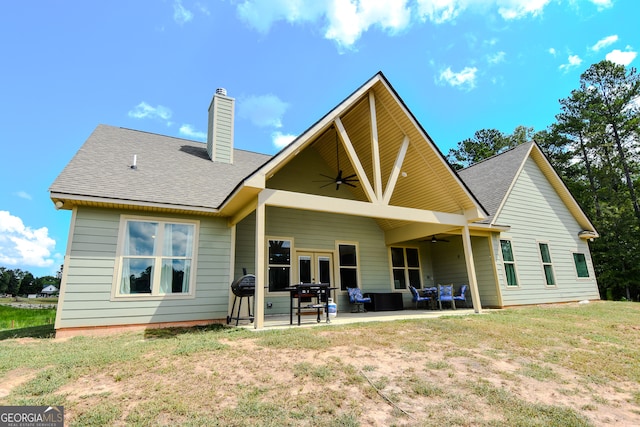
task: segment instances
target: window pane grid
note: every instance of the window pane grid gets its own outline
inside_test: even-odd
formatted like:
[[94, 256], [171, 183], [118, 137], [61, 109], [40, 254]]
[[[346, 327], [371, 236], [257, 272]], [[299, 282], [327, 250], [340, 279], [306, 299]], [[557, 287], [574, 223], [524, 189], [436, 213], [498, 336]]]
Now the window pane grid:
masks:
[[125, 228], [124, 244], [122, 250], [120, 282], [118, 290], [119, 295], [129, 295], [144, 294], [154, 296], [169, 294], [188, 294], [190, 290], [191, 267], [195, 243], [195, 224], [177, 223], [170, 223], [159, 221], [127, 220]]
[[577, 273], [578, 278], [585, 278], [589, 277], [588, 267], [586, 261], [586, 256], [582, 253], [574, 253], [573, 255]]
[[356, 245], [348, 244], [338, 244], [339, 260], [340, 290], [345, 291], [351, 287], [359, 287], [357, 278], [358, 276], [357, 271], [357, 250]]
[[268, 253], [268, 263], [269, 291], [282, 291], [291, 285], [291, 240], [269, 240], [268, 243], [269, 248]]
[[503, 259], [504, 268], [507, 282], [507, 286], [518, 286], [515, 264], [514, 259], [511, 242], [508, 240], [500, 240]]
[[555, 282], [552, 265], [550, 253], [549, 249], [548, 244], [544, 243], [539, 243], [539, 247], [545, 276], [546, 284], [548, 286], [555, 286]]
[[419, 253], [417, 248], [390, 247], [392, 268], [393, 284], [394, 289], [400, 290], [404, 290], [408, 288], [408, 284], [416, 288], [421, 289], [422, 287], [420, 272]]

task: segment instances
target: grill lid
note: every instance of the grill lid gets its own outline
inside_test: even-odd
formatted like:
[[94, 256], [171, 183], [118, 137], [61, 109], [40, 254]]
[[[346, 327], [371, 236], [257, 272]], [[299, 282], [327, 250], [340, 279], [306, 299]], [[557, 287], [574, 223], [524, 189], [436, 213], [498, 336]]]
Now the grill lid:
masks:
[[231, 285], [231, 289], [234, 295], [241, 297], [248, 296], [254, 296], [255, 292], [255, 275], [251, 274], [247, 274], [242, 276], [234, 281]]

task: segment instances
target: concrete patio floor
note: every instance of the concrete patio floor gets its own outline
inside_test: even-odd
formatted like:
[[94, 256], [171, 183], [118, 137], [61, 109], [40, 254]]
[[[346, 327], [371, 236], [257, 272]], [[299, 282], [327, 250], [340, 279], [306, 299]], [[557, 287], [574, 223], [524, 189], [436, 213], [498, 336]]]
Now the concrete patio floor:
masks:
[[[473, 308], [459, 308], [455, 310], [450, 309], [440, 310], [416, 309], [407, 309], [396, 311], [360, 312], [361, 313], [342, 312], [338, 312], [336, 317], [330, 317], [330, 323], [326, 323], [326, 317], [323, 313], [321, 317], [321, 322], [317, 323], [317, 317], [316, 313], [306, 313], [301, 316], [301, 323], [299, 327], [297, 321], [297, 317], [294, 312], [293, 324], [290, 324], [290, 318], [288, 314], [284, 315], [265, 315], [263, 330], [286, 329], [290, 328], [341, 325], [368, 322], [393, 321], [397, 320], [420, 319], [438, 318], [444, 316], [462, 316], [475, 314]], [[255, 326], [247, 320], [240, 320], [238, 327], [255, 330]], [[235, 320], [232, 320], [231, 326], [235, 326]]]

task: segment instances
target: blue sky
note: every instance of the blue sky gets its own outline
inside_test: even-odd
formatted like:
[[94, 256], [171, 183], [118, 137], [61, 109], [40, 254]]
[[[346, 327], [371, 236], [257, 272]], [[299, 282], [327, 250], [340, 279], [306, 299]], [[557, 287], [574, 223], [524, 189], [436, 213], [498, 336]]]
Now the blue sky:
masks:
[[559, 101], [579, 86], [579, 75], [592, 64], [607, 59], [632, 67], [638, 66], [640, 1], [630, 0], [168, 0], [51, 1], [25, 0], [3, 3], [0, 24], [0, 137], [2, 165], [0, 172], [0, 266], [31, 271], [36, 276], [55, 274], [64, 258], [71, 214], [67, 211], [56, 211], [48, 196], [48, 187], [99, 123], [202, 141], [206, 139], [207, 110], [215, 89], [223, 86], [236, 101], [235, 148], [272, 154], [319, 119], [378, 71], [382, 71], [443, 153], [481, 129], [494, 128], [509, 134], [519, 125], [545, 130], [559, 111]]

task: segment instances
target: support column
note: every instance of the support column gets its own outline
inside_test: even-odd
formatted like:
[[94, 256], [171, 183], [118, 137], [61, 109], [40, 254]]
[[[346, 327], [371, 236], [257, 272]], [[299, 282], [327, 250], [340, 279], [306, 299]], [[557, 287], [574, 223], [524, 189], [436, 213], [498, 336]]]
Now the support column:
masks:
[[266, 206], [260, 195], [258, 198], [258, 204], [256, 209], [255, 222], [255, 275], [256, 277], [254, 303], [254, 329], [262, 329], [264, 326], [265, 286], [266, 280], [265, 256]]
[[470, 287], [474, 312], [479, 314], [482, 310], [481, 305], [478, 288], [472, 249], [471, 240], [468, 225], [465, 225], [462, 230], [462, 238], [469, 283], [469, 287]]

